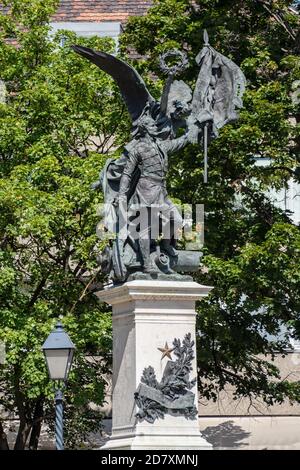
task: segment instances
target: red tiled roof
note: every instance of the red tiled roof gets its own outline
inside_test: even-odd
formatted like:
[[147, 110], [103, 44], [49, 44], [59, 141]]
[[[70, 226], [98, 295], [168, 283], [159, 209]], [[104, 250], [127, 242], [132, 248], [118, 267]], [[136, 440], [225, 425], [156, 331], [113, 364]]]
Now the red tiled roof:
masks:
[[108, 21], [118, 21], [123, 22], [130, 16], [139, 15], [143, 15], [152, 4], [152, 0], [61, 0], [59, 8], [57, 12], [53, 17], [53, 21], [60, 21], [64, 22], [77, 21], [97, 22]]

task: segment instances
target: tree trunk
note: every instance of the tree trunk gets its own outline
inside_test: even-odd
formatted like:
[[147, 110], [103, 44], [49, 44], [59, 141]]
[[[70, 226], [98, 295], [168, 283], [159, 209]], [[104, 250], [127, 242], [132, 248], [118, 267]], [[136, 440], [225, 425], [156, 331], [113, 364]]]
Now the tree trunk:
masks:
[[4, 431], [2, 422], [0, 420], [0, 451], [3, 450], [9, 450], [9, 447], [6, 434]]
[[39, 439], [43, 420], [43, 416], [44, 412], [43, 408], [44, 404], [44, 397], [40, 397], [37, 401], [35, 408], [33, 420], [33, 425], [31, 431], [29, 443], [29, 450], [37, 450], [38, 448]]
[[24, 450], [32, 425], [26, 422], [26, 420], [20, 419], [20, 423], [17, 436], [14, 447], [14, 450]]
[[32, 425], [32, 420], [29, 419], [29, 414], [28, 410], [26, 406], [26, 400], [20, 386], [20, 376], [21, 370], [19, 364], [16, 364], [14, 368], [14, 384], [15, 404], [18, 411], [19, 420], [20, 422], [17, 436], [14, 447], [14, 450], [24, 450]]

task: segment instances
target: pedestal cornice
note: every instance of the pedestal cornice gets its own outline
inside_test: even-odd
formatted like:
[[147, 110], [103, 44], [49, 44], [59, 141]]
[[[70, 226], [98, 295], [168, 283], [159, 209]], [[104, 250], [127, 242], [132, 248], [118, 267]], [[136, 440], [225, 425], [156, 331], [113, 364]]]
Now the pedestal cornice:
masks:
[[209, 286], [205, 286], [197, 283], [188, 281], [180, 282], [176, 281], [134, 280], [118, 286], [108, 286], [103, 290], [96, 293], [99, 299], [111, 305], [115, 305], [130, 301], [141, 300], [153, 300], [157, 301], [176, 300], [187, 300], [194, 301], [199, 300], [207, 296], [213, 287]]

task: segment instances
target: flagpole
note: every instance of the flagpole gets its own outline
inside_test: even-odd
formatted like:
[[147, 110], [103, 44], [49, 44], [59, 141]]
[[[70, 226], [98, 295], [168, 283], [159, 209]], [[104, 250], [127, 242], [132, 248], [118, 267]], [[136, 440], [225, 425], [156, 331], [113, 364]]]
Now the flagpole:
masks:
[[203, 144], [204, 162], [204, 183], [207, 183], [208, 181], [208, 123], [205, 123], [204, 127]]
[[[204, 163], [204, 183], [208, 183], [208, 124], [207, 121], [204, 125], [203, 143]], [[206, 29], [204, 29], [203, 34], [204, 46], [209, 46], [209, 37]]]

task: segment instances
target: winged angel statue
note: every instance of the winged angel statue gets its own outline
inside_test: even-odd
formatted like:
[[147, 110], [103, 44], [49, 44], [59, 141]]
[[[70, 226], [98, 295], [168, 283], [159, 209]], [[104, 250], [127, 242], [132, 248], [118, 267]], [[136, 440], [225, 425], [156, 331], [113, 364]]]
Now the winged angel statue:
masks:
[[[104, 222], [105, 230], [115, 234], [110, 243], [99, 257], [103, 270], [109, 274], [110, 279], [117, 283], [130, 279], [141, 278], [171, 279], [184, 280], [191, 277], [178, 274], [180, 272], [191, 272], [198, 269], [201, 253], [176, 249], [177, 233], [182, 229], [183, 221], [180, 213], [167, 195], [166, 182], [169, 156], [190, 143], [202, 143], [204, 154], [204, 181], [207, 182], [207, 146], [211, 139], [217, 137], [219, 129], [238, 118], [237, 110], [242, 107], [242, 97], [245, 87], [245, 78], [239, 67], [209, 45], [208, 36], [205, 30], [204, 35], [204, 46], [195, 59], [200, 68], [194, 91], [181, 80], [175, 80], [175, 76], [186, 68], [188, 64], [185, 54], [177, 50], [169, 51], [161, 56], [161, 67], [168, 75], [160, 102], [156, 101], [149, 92], [142, 78], [134, 68], [120, 59], [107, 53], [76, 45], [72, 48], [79, 54], [88, 59], [113, 78], [118, 85], [132, 119], [132, 128], [131, 141], [127, 144], [121, 157], [117, 159], [109, 159], [101, 173], [99, 180], [93, 187], [101, 187], [104, 194]], [[178, 62], [174, 65], [168, 65], [169, 58], [173, 56]]]

